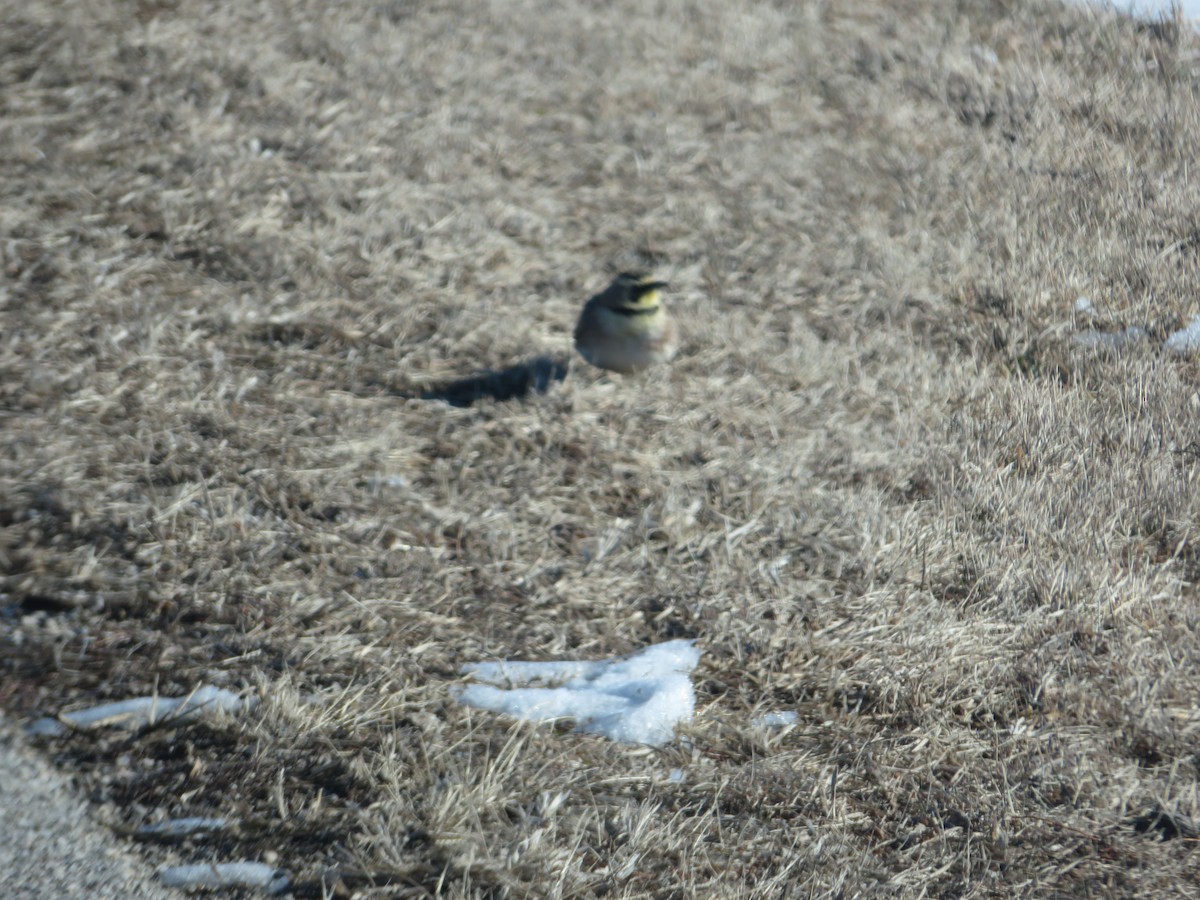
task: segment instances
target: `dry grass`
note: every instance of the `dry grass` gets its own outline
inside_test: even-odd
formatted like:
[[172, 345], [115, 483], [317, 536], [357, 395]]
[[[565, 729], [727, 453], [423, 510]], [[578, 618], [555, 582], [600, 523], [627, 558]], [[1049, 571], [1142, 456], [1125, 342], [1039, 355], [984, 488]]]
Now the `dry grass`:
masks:
[[[0, 303], [2, 703], [22, 717], [206, 682], [260, 693], [261, 713], [173, 730], [74, 736], [47, 748], [80, 772], [118, 826], [178, 815], [228, 815], [243, 823], [232, 836], [153, 854], [186, 860], [279, 857], [307, 895], [660, 897], [1196, 895], [1200, 662], [1197, 364], [1145, 345], [1115, 356], [1072, 348], [1077, 296], [1092, 296], [1108, 330], [1141, 324], [1159, 338], [1196, 311], [1200, 223], [1198, 45], [1190, 32], [1029, 2], [661, 3], [120, 3], [25, 4], [0, 27]], [[452, 703], [458, 665], [485, 658], [602, 657], [680, 635], [701, 640], [700, 711], [685, 742], [659, 752], [516, 723]], [[608, 378], [578, 362], [543, 394], [455, 406], [432, 398], [455, 380], [538, 357], [565, 358], [575, 313], [613, 272], [636, 264], [666, 275], [688, 338], [678, 363], [652, 377]], [[763, 734], [749, 719], [776, 708], [800, 711], [795, 729]]]

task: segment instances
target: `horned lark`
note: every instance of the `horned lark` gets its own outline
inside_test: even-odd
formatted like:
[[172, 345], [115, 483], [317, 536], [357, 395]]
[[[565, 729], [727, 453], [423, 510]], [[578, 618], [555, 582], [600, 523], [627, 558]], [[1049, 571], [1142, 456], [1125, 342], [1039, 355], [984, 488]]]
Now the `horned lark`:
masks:
[[626, 374], [642, 370], [652, 365], [668, 361], [674, 356], [678, 345], [678, 329], [668, 316], [659, 291], [668, 285], [649, 276], [622, 273], [602, 292], [592, 297], [583, 308], [574, 333], [576, 350], [592, 365]]

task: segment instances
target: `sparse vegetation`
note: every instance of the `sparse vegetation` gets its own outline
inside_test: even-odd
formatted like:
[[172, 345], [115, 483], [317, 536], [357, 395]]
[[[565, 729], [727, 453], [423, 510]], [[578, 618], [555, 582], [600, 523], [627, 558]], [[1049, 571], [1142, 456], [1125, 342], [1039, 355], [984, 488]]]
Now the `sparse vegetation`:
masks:
[[[1188, 29], [1035, 2], [409, 2], [73, 3], [11, 5], [0, 28], [0, 405], [1, 704], [19, 718], [157, 691], [175, 697], [207, 683], [260, 695], [257, 712], [170, 729], [73, 735], [45, 747], [82, 776], [117, 828], [173, 816], [228, 816], [239, 828], [153, 852], [156, 862], [278, 858], [306, 896], [1196, 896], [1197, 890], [1200, 508], [1196, 362], [1157, 349], [1197, 308], [1200, 207], [1197, 37]], [[678, 636], [700, 639], [699, 713], [679, 744], [657, 751], [509, 721], [452, 702], [460, 664], [487, 658], [607, 657]], [[628, 267], [666, 275], [685, 345], [674, 365], [642, 378], [607, 377], [579, 362], [558, 382], [580, 303]], [[547, 392], [500, 401], [450, 393], [480, 371], [523, 371]], [[1157, 339], [1109, 353], [1073, 346], [1077, 330], [1140, 326]], [[799, 724], [781, 732], [750, 728], [755, 714], [796, 709]], [[1079, 296], [1091, 296], [1100, 318], [1081, 321]]]

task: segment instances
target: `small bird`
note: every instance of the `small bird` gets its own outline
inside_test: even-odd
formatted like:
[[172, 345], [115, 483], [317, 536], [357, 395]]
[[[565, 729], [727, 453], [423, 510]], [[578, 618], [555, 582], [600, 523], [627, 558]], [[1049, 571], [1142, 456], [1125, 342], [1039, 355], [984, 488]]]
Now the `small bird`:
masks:
[[620, 273], [610, 286], [587, 302], [579, 318], [574, 334], [576, 348], [591, 365], [625, 374], [640, 371], [652, 365], [669, 361], [678, 349], [678, 329], [663, 305], [660, 290], [668, 284], [645, 275]]

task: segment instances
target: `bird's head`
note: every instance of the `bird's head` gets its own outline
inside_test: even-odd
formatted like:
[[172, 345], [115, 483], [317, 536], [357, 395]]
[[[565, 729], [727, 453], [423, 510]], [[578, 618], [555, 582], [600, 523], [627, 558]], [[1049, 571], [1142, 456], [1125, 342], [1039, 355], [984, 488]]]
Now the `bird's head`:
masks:
[[661, 301], [660, 289], [667, 287], [667, 282], [658, 280], [649, 275], [629, 273], [620, 273], [610, 289], [613, 300], [612, 309], [632, 315], [654, 312], [660, 305]]

